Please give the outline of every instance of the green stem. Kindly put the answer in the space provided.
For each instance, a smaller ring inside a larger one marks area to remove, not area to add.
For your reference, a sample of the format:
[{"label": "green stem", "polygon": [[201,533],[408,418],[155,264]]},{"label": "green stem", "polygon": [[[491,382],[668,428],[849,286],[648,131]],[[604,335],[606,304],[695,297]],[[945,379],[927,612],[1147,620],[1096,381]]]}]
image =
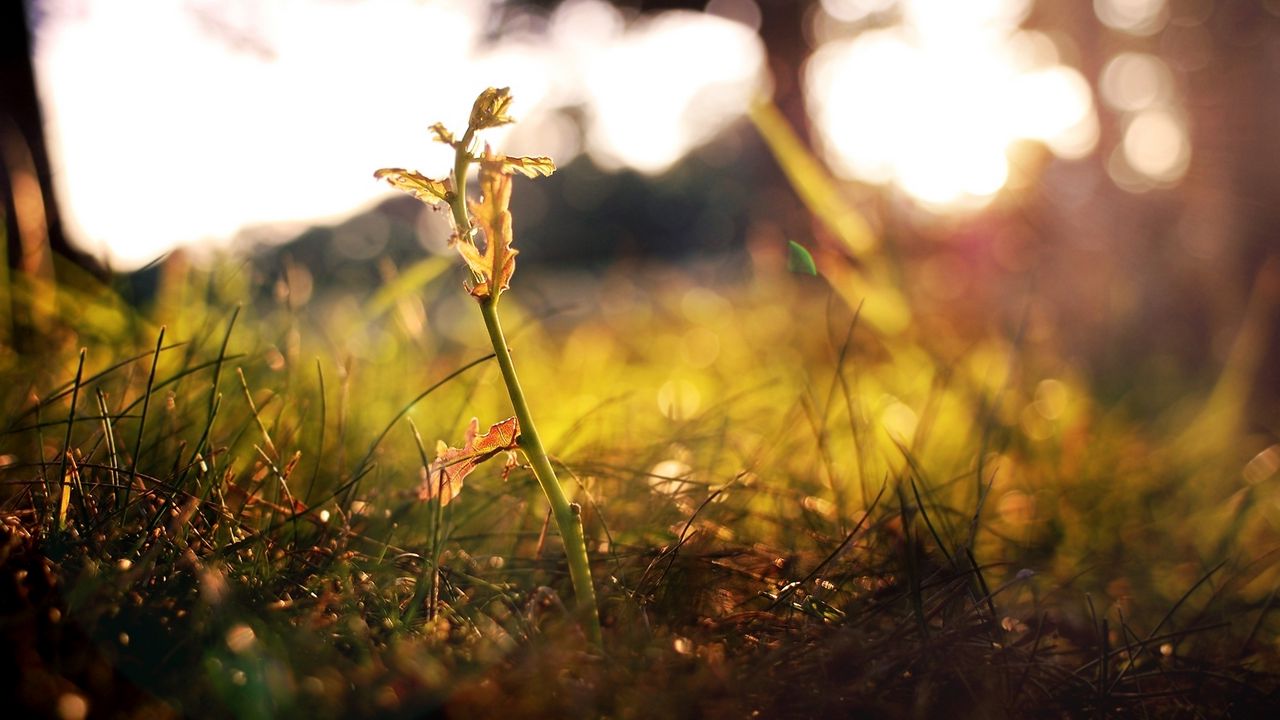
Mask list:
[{"label": "green stem", "polygon": [[[498,288],[493,288],[493,294],[479,301],[487,330],[520,428],[519,445],[529,461],[535,476],[548,501],[563,543],[577,605],[589,640],[597,648],[603,647],[602,633],[579,506],[569,501],[557,477],[538,433],[515,369],[497,313]],[[467,172],[472,159],[469,149],[474,134],[470,127],[456,148],[454,175],[454,194],[450,203],[460,242],[472,242],[468,234],[471,224],[466,205],[466,188]]]},{"label": "green stem", "polygon": [[535,476],[550,504],[553,516],[562,539],[579,612],[583,618],[590,641],[598,648],[602,643],[602,634],[583,529],[580,506],[568,500],[540,439],[514,366],[497,313],[496,297],[491,296],[480,301],[480,305],[490,339],[520,427],[519,444],[530,462]]},{"label": "green stem", "polygon": [[468,148],[474,139],[474,131],[469,127],[455,149],[454,186],[454,195],[449,203],[451,208],[456,229],[459,236],[457,240],[461,242],[470,241],[469,233],[471,226],[466,205],[466,192],[467,174],[472,157]]}]

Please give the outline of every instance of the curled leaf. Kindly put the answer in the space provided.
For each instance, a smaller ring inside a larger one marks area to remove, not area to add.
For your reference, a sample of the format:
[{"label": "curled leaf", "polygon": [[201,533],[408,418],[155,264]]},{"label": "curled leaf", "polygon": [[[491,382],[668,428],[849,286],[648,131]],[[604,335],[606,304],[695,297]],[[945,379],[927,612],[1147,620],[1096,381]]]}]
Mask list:
[{"label": "curled leaf", "polygon": [[512,118],[507,115],[512,99],[508,88],[496,88],[490,87],[483,91],[478,97],[473,105],[470,117],[469,127],[474,130],[496,127],[514,122]]},{"label": "curled leaf", "polygon": [[373,176],[378,179],[384,179],[394,187],[405,192],[430,205],[434,205],[443,202],[448,202],[451,194],[445,181],[431,179],[417,172],[399,168],[384,168],[376,171]]},{"label": "curled leaf", "polygon": [[550,176],[557,168],[549,157],[543,156],[533,156],[531,157],[502,157],[502,168],[504,173],[518,172],[528,178],[533,178]]},{"label": "curled leaf", "polygon": [[499,294],[509,287],[518,251],[512,247],[513,240],[509,204],[511,192],[511,178],[503,170],[503,159],[487,147],[481,163],[479,177],[481,201],[469,203],[477,227],[483,232],[485,239],[483,251],[471,242],[458,242],[455,246],[471,270],[482,280],[469,290],[471,294],[480,299]]},{"label": "curled leaf", "polygon": [[512,417],[494,424],[483,434],[479,434],[479,421],[475,417],[471,420],[465,433],[463,446],[459,448],[450,447],[441,441],[438,445],[436,458],[430,465],[429,471],[418,488],[419,500],[427,501],[438,496],[442,504],[447,504],[460,493],[465,478],[481,463],[504,451],[509,452],[518,450],[519,426],[517,418]]}]

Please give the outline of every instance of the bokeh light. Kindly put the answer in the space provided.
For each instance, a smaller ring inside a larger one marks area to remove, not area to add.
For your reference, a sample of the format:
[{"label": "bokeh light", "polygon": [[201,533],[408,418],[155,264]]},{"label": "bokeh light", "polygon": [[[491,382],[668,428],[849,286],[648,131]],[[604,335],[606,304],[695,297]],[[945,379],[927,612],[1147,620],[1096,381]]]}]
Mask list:
[{"label": "bokeh light", "polygon": [[1107,163],[1108,174],[1119,187],[1131,192],[1144,192],[1154,189],[1174,187],[1185,175],[1190,165],[1192,151],[1188,121],[1172,70],[1164,59],[1152,54],[1128,51],[1116,54],[1107,61],[1099,77],[1099,93],[1103,103],[1118,113],[1122,134]]},{"label": "bokeh light", "polygon": [[821,6],[827,14],[837,20],[844,22],[857,22],[870,15],[888,10],[896,4],[896,0],[821,0]]},{"label": "bokeh light", "polygon": [[1147,36],[1158,32],[1168,20],[1167,0],[1094,0],[1094,11],[1100,21],[1108,27],[1134,35]]},{"label": "bokeh light", "polygon": [[370,178],[372,168],[409,165],[428,173],[448,166],[448,148],[431,143],[426,128],[438,119],[459,127],[477,91],[488,85],[512,87],[520,126],[492,137],[510,151],[550,154],[563,166],[584,149],[602,165],[659,174],[743,113],[765,84],[764,48],[750,25],[751,0],[721,1],[718,15],[677,11],[646,16],[632,23],[604,0],[568,0],[549,13],[524,12],[510,33],[491,36],[501,3],[464,0],[359,2],[126,3],[90,0],[44,6],[36,35],[36,68],[67,231],[78,243],[127,271],[181,245],[219,246],[251,227],[256,240],[289,237],[313,222],[339,222],[388,196],[388,188]]},{"label": "bokeh light", "polygon": [[564,63],[560,70],[578,69],[589,104],[588,150],[608,168],[628,167],[653,174],[666,170],[692,147],[704,142],[740,115],[763,85],[764,54],[758,36],[745,25],[701,13],[671,12],[645,18],[623,31],[620,10],[593,1],[571,15],[565,33],[594,39],[576,45],[572,63]]},{"label": "bokeh light", "polygon": [[[933,0],[902,0],[902,24],[823,42],[810,59],[805,76],[806,97],[819,139],[835,172],[845,177],[875,183],[893,183],[925,205],[937,209],[979,206],[989,201],[1009,180],[1009,149],[1020,140],[1040,141],[1061,158],[1078,158],[1093,150],[1099,134],[1090,86],[1076,70],[1060,63],[1055,43],[1045,34],[1017,29],[1031,7],[1025,0],[985,0],[979,3],[950,3]],[[849,16],[871,4],[831,1],[822,5]]]},{"label": "bokeh light", "polygon": [[1099,88],[1102,99],[1111,107],[1119,111],[1136,112],[1171,100],[1173,93],[1173,80],[1169,67],[1159,58],[1147,53],[1125,52],[1113,57],[1104,68],[1101,76]]},{"label": "bokeh light", "polygon": [[1159,184],[1171,184],[1179,180],[1186,171],[1190,158],[1190,146],[1185,126],[1181,119],[1168,110],[1157,109],[1140,112],[1132,119],[1125,130],[1123,144],[1123,155],[1130,167]]}]

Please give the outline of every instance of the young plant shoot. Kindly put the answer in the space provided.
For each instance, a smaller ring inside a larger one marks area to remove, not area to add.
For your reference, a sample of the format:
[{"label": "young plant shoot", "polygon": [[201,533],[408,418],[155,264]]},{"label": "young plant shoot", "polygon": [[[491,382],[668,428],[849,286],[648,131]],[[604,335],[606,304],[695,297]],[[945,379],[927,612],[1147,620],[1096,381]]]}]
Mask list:
[{"label": "young plant shoot", "polygon": [[[507,157],[495,153],[486,143],[483,155],[475,155],[476,135],[480,131],[514,122],[507,113],[512,100],[508,88],[488,88],[475,100],[466,130],[459,139],[439,122],[430,128],[437,141],[455,148],[453,173],[441,181],[401,168],[381,168],[374,175],[430,205],[448,205],[455,229],[449,244],[460,253],[472,275],[465,288],[478,302],[516,417],[493,426],[515,431],[513,444],[494,444],[493,453],[472,453],[464,471],[444,452],[430,468],[448,479],[452,495],[460,491],[462,479],[478,461],[512,445],[524,453],[548,501],[563,543],[579,612],[590,642],[597,647],[603,642],[579,506],[569,501],[554,471],[538,433],[514,366],[497,312],[500,296],[510,285],[518,252],[513,246],[512,219],[508,208],[514,172],[530,178],[550,175],[556,168],[549,157]],[[479,164],[480,200],[466,198],[467,173],[474,162]],[[467,443],[477,430],[473,427]]]}]

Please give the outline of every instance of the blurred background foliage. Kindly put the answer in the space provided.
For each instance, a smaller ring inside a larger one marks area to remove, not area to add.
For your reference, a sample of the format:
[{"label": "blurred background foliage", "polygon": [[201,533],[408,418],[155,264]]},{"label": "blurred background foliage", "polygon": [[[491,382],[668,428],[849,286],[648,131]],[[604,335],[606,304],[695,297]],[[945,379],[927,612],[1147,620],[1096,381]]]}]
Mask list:
[{"label": "blurred background foliage", "polygon": [[[74,247],[122,270],[138,266],[183,242],[205,249],[233,240],[270,258],[290,255],[323,286],[375,283],[421,250],[441,251],[445,220],[382,194],[364,169],[419,158],[425,171],[434,165],[424,125],[454,116],[483,83],[511,85],[523,109],[508,150],[552,154],[564,169],[548,182],[523,185],[515,198],[525,265],[602,267],[615,260],[739,255],[749,247],[800,242],[863,264],[806,213],[744,115],[754,97],[771,94],[784,116],[841,180],[840,191],[865,219],[930,334],[959,348],[990,332],[1018,328],[1084,371],[1099,396],[1150,412],[1168,410],[1191,388],[1205,390],[1227,360],[1254,296],[1258,358],[1247,372],[1253,428],[1273,430],[1279,387],[1271,257],[1278,221],[1271,197],[1277,158],[1275,86],[1280,42],[1275,4],[1177,0],[987,0],[963,10],[928,0],[574,2],[332,4],[194,3],[123,10],[108,4],[27,2],[36,80],[22,83],[20,25],[7,21],[6,114],[7,241],[11,265],[47,274],[42,238],[66,255]],[[409,57],[462,64],[419,85]],[[348,216],[300,233],[309,216]],[[44,159],[46,125],[53,165]]]}]

